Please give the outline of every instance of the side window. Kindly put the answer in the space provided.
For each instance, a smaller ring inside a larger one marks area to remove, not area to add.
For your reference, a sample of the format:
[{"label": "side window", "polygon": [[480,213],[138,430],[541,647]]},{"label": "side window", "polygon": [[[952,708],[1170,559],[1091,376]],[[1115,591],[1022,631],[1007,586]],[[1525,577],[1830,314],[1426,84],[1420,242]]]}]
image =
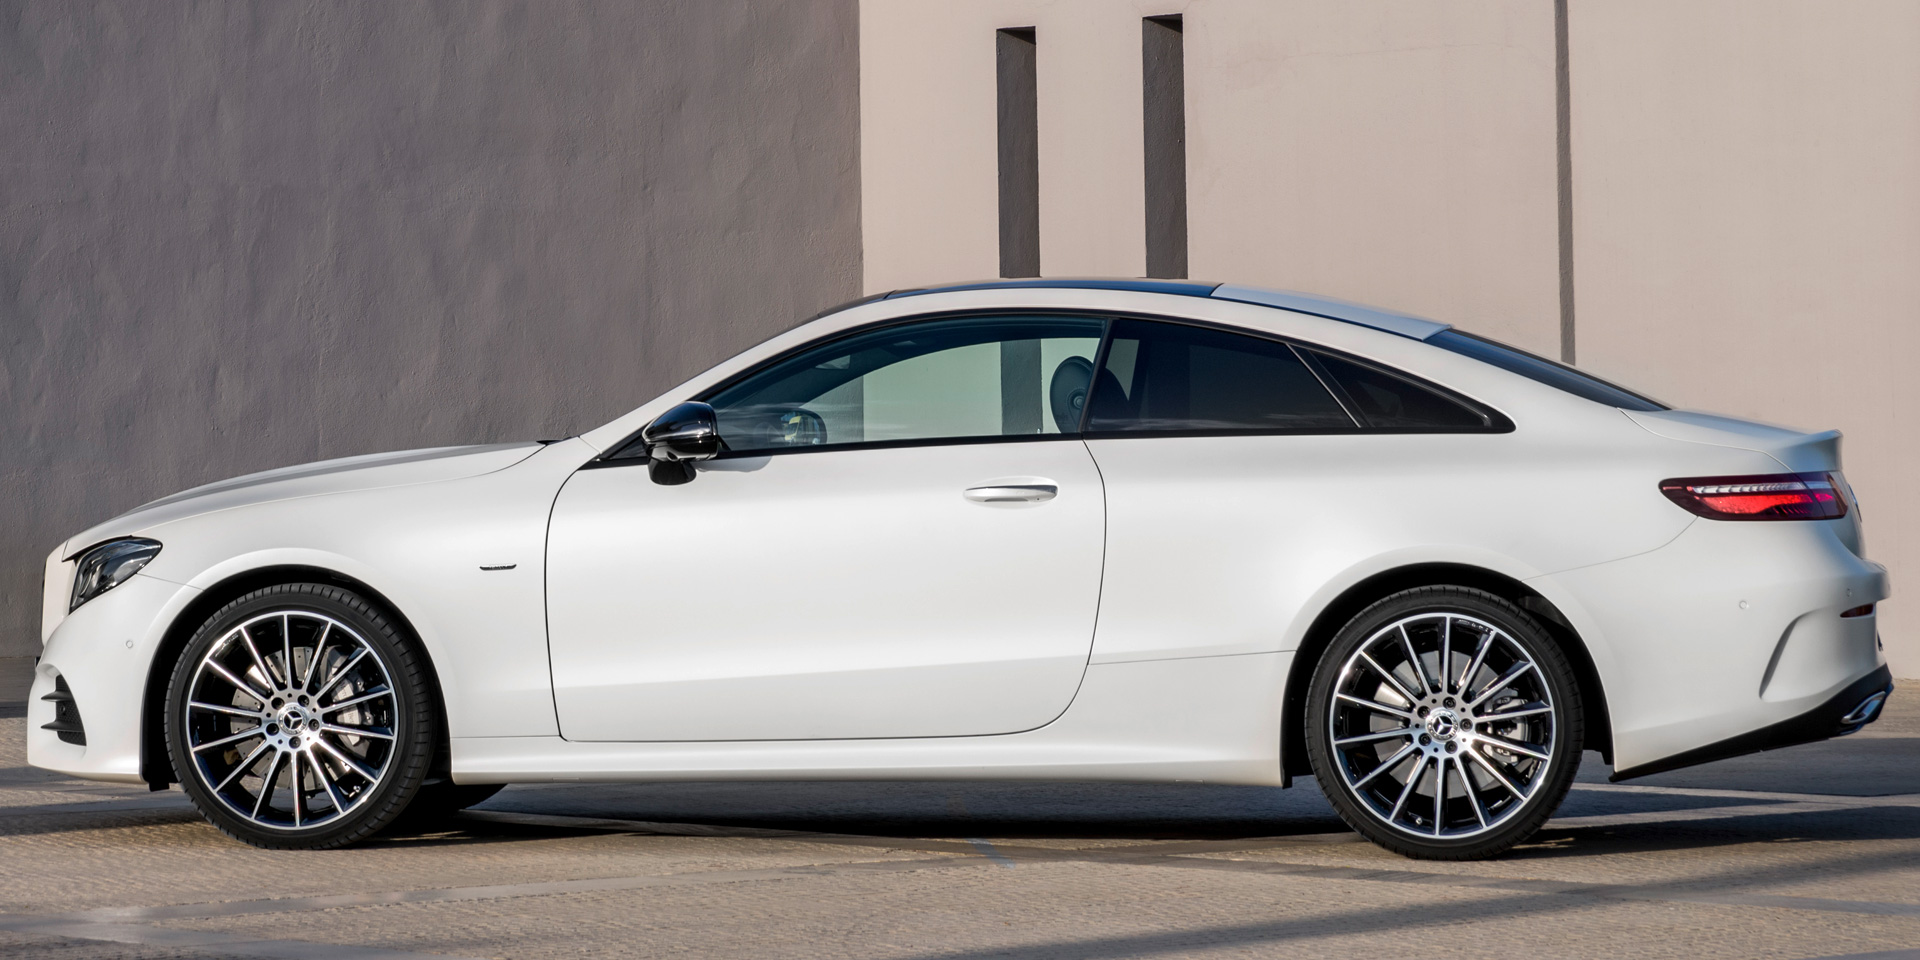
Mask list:
[{"label": "side window", "polygon": [[1088,432],[1174,431],[1178,432],[1325,431],[1357,429],[1353,420],[1302,359],[1285,343],[1196,327],[1136,320],[1115,320],[1106,360],[1094,386]]},{"label": "side window", "polygon": [[1037,316],[995,316],[924,321],[886,328],[833,341],[782,360],[704,398],[716,410],[721,438],[729,452],[759,452],[825,445],[1074,433],[1106,321],[1089,318]]},{"label": "side window", "polygon": [[1460,431],[1485,429],[1492,425],[1486,415],[1407,378],[1331,355],[1313,352],[1315,358],[1337,386],[1345,392],[1353,407],[1371,428],[1388,430]]}]

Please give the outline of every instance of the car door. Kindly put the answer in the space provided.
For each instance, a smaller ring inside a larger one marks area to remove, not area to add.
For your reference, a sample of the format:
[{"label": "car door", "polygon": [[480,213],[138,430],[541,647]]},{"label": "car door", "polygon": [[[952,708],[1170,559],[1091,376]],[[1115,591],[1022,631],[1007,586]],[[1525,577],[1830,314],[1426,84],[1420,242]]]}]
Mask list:
[{"label": "car door", "polygon": [[1097,659],[1117,661],[1256,653],[1280,650],[1280,634],[1332,573],[1386,549],[1404,545],[1409,531],[1394,528],[1411,503],[1436,513],[1457,509],[1447,465],[1484,454],[1457,435],[1491,430],[1487,416],[1441,391],[1354,359],[1247,333],[1167,322],[1116,319],[1091,401],[1086,436],[1106,483],[1108,539]]},{"label": "car door", "polygon": [[1046,724],[1068,707],[1089,656],[1100,588],[1105,513],[1101,479],[1076,428],[1105,321],[1064,316],[977,316],[916,321],[863,332],[800,350],[701,397],[714,406],[726,453],[700,465],[693,481],[673,486],[651,481],[642,450],[619,451],[572,476],[555,502],[548,545],[549,634],[555,695],[563,737],[597,741],[768,740],[1006,734]]}]

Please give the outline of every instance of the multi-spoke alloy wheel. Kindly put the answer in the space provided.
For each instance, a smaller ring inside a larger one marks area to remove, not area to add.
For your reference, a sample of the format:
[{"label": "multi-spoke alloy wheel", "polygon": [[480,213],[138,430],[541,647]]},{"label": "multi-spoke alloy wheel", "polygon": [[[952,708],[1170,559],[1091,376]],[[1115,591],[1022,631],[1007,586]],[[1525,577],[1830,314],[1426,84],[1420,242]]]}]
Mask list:
[{"label": "multi-spoke alloy wheel", "polygon": [[176,772],[203,813],[228,832],[255,844],[294,847],[332,846],[358,839],[389,823],[418,789],[424,768],[420,744],[431,744],[419,673],[398,634],[372,607],[346,591],[315,585],[287,585],[252,593],[213,616],[189,644],[175,671],[168,708],[169,736]]},{"label": "multi-spoke alloy wheel", "polygon": [[1533,833],[1563,798],[1579,756],[1578,691],[1562,652],[1531,617],[1497,597],[1461,588],[1427,588],[1396,595],[1364,611],[1336,638],[1315,673],[1308,746],[1322,785],[1347,821],[1377,842],[1412,856],[1461,858],[1493,855]]}]

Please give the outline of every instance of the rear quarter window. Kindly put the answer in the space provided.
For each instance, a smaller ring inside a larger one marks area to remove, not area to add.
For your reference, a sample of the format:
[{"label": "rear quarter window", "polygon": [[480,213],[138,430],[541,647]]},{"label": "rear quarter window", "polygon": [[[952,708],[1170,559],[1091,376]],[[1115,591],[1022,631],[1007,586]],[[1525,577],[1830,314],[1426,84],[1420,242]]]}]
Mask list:
[{"label": "rear quarter window", "polygon": [[1454,432],[1496,429],[1495,419],[1489,414],[1402,375],[1317,351],[1313,355],[1330,380],[1345,394],[1350,405],[1369,427],[1376,430]]}]

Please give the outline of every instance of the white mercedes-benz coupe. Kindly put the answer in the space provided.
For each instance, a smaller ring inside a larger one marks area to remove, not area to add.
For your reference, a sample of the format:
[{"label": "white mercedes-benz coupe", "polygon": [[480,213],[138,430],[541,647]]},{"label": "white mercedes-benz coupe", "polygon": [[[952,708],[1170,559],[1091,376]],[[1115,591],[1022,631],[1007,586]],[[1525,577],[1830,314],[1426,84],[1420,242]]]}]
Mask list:
[{"label": "white mercedes-benz coupe", "polygon": [[1346,823],[1409,857],[1490,857],[1533,834],[1562,801],[1585,748],[1600,751],[1620,779],[1850,732],[1875,719],[1892,686],[1875,631],[1886,571],[1863,557],[1859,507],[1840,472],[1839,437],[1676,410],[1569,368],[1432,321],[1298,294],[1180,281],[1047,279],[894,291],[829,312],[718,365],[609,424],[569,439],[356,457],[259,473],[158,500],[72,537],[46,560],[44,634],[28,722],[31,763],[78,777],[183,788],[210,822],[237,839],[269,848],[325,848],[361,840],[410,813],[454,811],[514,782],[754,779],[1049,779],[1278,785],[1311,772]]}]

